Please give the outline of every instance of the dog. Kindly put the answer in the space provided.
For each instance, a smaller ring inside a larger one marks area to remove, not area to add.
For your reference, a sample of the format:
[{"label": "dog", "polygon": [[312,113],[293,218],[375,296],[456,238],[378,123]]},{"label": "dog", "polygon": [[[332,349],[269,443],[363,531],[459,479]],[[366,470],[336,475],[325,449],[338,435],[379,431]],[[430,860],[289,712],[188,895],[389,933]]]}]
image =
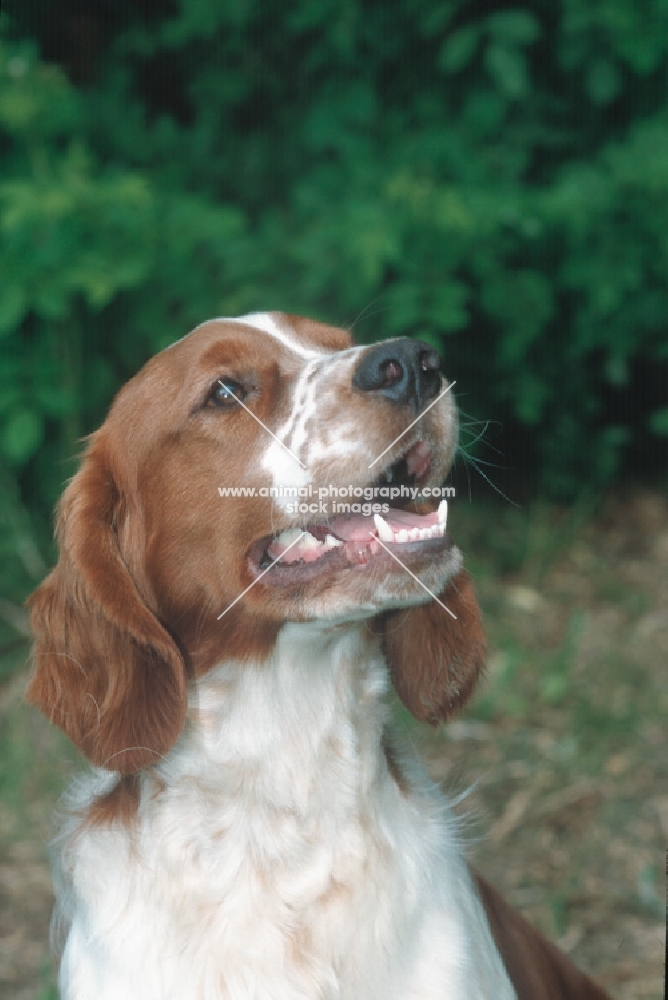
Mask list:
[{"label": "dog", "polygon": [[69,793],[62,833],[56,842],[54,940],[60,953],[59,987],[64,1000],[519,1000],[605,1000],[606,995],[469,869],[450,804],[394,736],[385,697],[390,683],[413,716],[434,725],[449,718],[467,701],[484,663],[485,642],[474,590],[446,524],[447,505],[437,495],[456,453],[457,411],[436,350],[410,338],[356,347],[346,331],[281,313],[256,313],[236,319],[211,319],[157,355],[119,392],[102,427],[91,436],[80,469],[64,492],[58,514],[59,563],[29,600],[35,645],[27,699],[60,727],[95,767]]}]

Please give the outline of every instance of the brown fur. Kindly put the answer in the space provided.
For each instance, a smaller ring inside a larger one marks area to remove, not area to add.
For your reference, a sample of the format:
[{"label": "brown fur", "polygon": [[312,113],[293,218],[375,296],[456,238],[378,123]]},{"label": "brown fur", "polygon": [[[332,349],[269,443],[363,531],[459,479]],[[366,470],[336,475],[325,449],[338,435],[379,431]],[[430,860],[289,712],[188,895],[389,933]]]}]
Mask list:
[{"label": "brown fur", "polygon": [[610,1000],[609,995],[575,967],[561,951],[536,930],[519,914],[510,907],[496,890],[479,876],[475,876],[478,891],[485,910],[495,942],[517,993],[518,1000]]},{"label": "brown fur", "polygon": [[397,694],[414,717],[434,725],[451,717],[468,700],[483,667],[486,648],[480,613],[471,579],[462,569],[439,596],[439,600],[457,617],[455,621],[435,600],[417,607],[384,613],[375,623],[375,628],[381,632],[383,648]]},{"label": "brown fur", "polygon": [[389,773],[403,796],[406,797],[410,791],[410,786],[407,778],[402,770],[396,748],[393,743],[391,734],[386,729],[382,736],[382,747]]},{"label": "brown fur", "polygon": [[[103,426],[91,439],[81,467],[60,501],[57,532],[61,552],[57,566],[29,600],[34,643],[34,667],[26,698],[58,725],[93,763],[130,774],[157,762],[177,740],[185,719],[187,682],[225,659],[260,661],[271,653],[283,621],[292,617],[301,590],[281,592],[258,583],[218,621],[218,616],[254,581],[243,555],[257,538],[280,530],[280,517],[268,497],[249,504],[243,497],[221,500],[215,486],[247,482],[268,486],[272,479],[253,463],[267,436],[263,428],[240,408],[221,416],[204,406],[210,387],[222,374],[244,379],[255,414],[271,427],[286,417],[295,361],[280,362],[275,346],[246,326],[213,321],[156,356],[120,391]],[[356,409],[373,453],[405,428],[406,415],[382,399],[353,394],[350,385],[342,385],[338,405]],[[444,657],[454,657],[449,676],[458,684],[464,660],[470,635],[456,628],[443,631],[440,610],[426,626],[435,629],[428,663],[441,663],[436,648],[445,641]],[[343,349],[351,344],[347,332],[293,317],[294,330],[305,343]],[[425,432],[434,433],[434,461],[446,462],[447,441],[441,439],[432,414],[425,417]],[[347,591],[352,581],[347,572],[315,584],[312,591]],[[425,609],[403,612],[422,629]],[[395,680],[404,691],[398,654],[392,657]],[[369,475],[364,461],[359,470],[340,471]]]},{"label": "brown fur", "polygon": [[[92,438],[81,468],[61,498],[57,526],[60,554],[57,566],[29,600],[34,638],[34,668],[25,697],[64,730],[91,762],[122,773],[117,786],[90,806],[85,822],[100,825],[133,821],[141,791],[136,773],[169,752],[185,722],[187,683],[224,659],[261,660],[271,652],[294,595],[272,592],[260,582],[219,621],[218,616],[252,580],[244,554],[254,540],[281,528],[269,499],[250,508],[243,499],[229,499],[223,518],[214,482],[224,485],[242,482],[261,430],[239,410],[213,421],[201,403],[216,376],[243,373],[260,420],[276,423],[285,404],[278,364],[264,342],[243,326],[211,322],[149,362],[120,393],[103,427]],[[466,702],[482,669],[486,645],[471,578],[462,570],[438,597],[457,616],[454,621],[437,602],[381,614],[374,620],[398,695],[415,718],[434,724],[450,717]],[[482,879],[477,882],[495,939],[521,1000],[605,1000],[605,995],[520,917]],[[359,420],[379,447],[403,431],[404,417],[378,398],[353,398],[349,385],[340,405],[357,407]],[[293,317],[293,327],[305,342],[344,349],[350,342],[347,333]],[[409,787],[387,738],[383,746],[389,770],[402,793]],[[447,442],[435,436],[435,452],[448,467]],[[347,573],[336,585],[349,586]]]},{"label": "brown fur", "polygon": [[85,825],[96,827],[108,827],[115,824],[130,826],[137,814],[140,798],[139,775],[122,775],[111,791],[99,797],[87,808],[84,821]]},{"label": "brown fur", "polygon": [[184,723],[186,707],[186,672],[184,660],[173,639],[145,605],[123,561],[113,527],[121,497],[112,469],[112,457],[103,437],[94,441],[83,467],[63,495],[58,514],[59,564],[29,600],[34,641],[35,668],[25,697],[64,730],[77,747],[96,764],[129,774],[157,761],[172,746]]}]

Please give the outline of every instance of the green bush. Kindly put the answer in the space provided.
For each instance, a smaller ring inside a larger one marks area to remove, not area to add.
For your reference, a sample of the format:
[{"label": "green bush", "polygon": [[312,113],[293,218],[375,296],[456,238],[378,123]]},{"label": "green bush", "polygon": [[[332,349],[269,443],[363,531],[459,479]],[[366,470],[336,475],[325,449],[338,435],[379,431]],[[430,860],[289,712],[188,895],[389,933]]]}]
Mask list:
[{"label": "green bush", "polygon": [[562,499],[609,481],[633,451],[668,432],[668,410],[655,376],[668,365],[668,132],[665,88],[668,59],[668,0],[531,0],[514,7],[461,0],[188,0],[90,3],[62,0],[55,20],[47,0],[21,0],[3,17],[0,44],[0,455],[6,471],[18,478],[34,518],[43,520],[70,469],[77,440],[100,421],[117,387],[149,356],[207,316],[278,307],[349,325],[366,310],[355,331],[364,340],[397,335],[418,336],[440,346],[474,416],[521,428],[535,455],[543,490]]}]

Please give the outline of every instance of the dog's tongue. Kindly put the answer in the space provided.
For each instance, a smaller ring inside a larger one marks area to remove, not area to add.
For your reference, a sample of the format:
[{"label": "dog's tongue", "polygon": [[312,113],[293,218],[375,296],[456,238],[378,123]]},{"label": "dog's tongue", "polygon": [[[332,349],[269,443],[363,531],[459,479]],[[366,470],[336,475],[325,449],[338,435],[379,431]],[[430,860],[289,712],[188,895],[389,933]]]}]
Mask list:
[{"label": "dog's tongue", "polygon": [[[334,516],[328,523],[326,531],[344,541],[368,541],[370,532],[374,531],[373,515],[352,514],[348,515]],[[382,515],[393,531],[407,530],[432,527],[438,520],[437,513],[421,515],[391,508],[388,513]],[[428,472],[431,462],[431,447],[425,441],[418,441],[405,454],[407,473],[419,479]],[[326,537],[313,530],[314,537]]]},{"label": "dog's tongue", "polygon": [[[378,546],[379,540],[385,542],[401,542],[430,538],[429,529],[434,529],[432,536],[436,534],[436,527],[439,523],[439,515],[437,511],[423,515],[394,508],[390,508],[377,518],[372,514],[346,514],[334,516],[325,524],[305,525],[300,538],[300,529],[294,528],[285,531],[271,541],[266,554],[273,559],[283,556],[285,563],[301,561],[312,562],[338,546],[353,542],[355,546]],[[404,456],[407,474],[418,481],[428,473],[431,463],[431,448],[425,441],[417,441]],[[382,502],[368,506],[384,507],[388,506]],[[440,535],[445,532],[445,520],[442,521]]]},{"label": "dog's tongue", "polygon": [[436,511],[424,515],[391,508],[384,516],[359,514],[334,517],[325,525],[309,525],[303,529],[295,528],[287,529],[271,542],[267,549],[267,555],[273,559],[283,558],[286,563],[315,561],[333,549],[340,548],[344,551],[353,550],[359,556],[367,551],[371,554],[379,552],[379,544],[390,543],[400,544],[444,536],[447,518],[447,501],[443,500]]},{"label": "dog's tongue", "polygon": [[[331,518],[326,527],[326,532],[344,541],[353,541],[368,542],[370,533],[375,531],[373,516],[366,516],[359,514],[338,516]],[[434,512],[424,515],[390,508],[388,512],[382,515],[393,531],[405,530],[409,531],[415,528],[429,528],[438,523],[438,513]]]},{"label": "dog's tongue", "polygon": [[410,448],[405,457],[408,474],[413,475],[418,479],[424,476],[427,472],[431,463],[431,450],[430,445],[423,441],[419,441]]}]

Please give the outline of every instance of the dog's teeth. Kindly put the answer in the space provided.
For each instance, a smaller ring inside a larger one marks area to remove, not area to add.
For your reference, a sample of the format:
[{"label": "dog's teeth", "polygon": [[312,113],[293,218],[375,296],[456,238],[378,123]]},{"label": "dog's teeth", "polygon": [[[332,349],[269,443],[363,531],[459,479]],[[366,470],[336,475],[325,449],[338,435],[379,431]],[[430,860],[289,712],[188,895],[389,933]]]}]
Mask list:
[{"label": "dog's teeth", "polygon": [[374,521],[378,534],[380,540],[386,543],[392,542],[394,539],[394,534],[389,524],[378,514],[374,514]]},{"label": "dog's teeth", "polygon": [[343,543],[332,535],[327,533],[324,541],[319,540],[307,530],[296,528],[284,530],[274,541],[274,543],[286,548],[293,544],[302,535],[299,548],[305,550],[326,549],[341,546]]},{"label": "dog's teeth", "polygon": [[447,502],[443,501],[439,508],[439,521],[429,527],[422,528],[402,529],[394,531],[386,521],[379,515],[373,515],[378,537],[382,542],[389,543],[403,544],[420,540],[426,540],[438,537],[442,537],[445,531],[445,522],[440,519],[447,511]]},{"label": "dog's teeth", "polygon": [[299,538],[302,533],[300,529],[295,528],[291,529],[288,529],[284,531],[277,537],[276,542],[283,546],[289,546]]},{"label": "dog's teeth", "polygon": [[447,523],[448,506],[447,499],[443,499],[440,503],[438,509],[438,516],[439,524],[443,526],[444,531]]},{"label": "dog's teeth", "polygon": [[314,549],[322,546],[324,544],[317,539],[307,531],[304,536],[302,540],[301,547],[305,549]]}]

